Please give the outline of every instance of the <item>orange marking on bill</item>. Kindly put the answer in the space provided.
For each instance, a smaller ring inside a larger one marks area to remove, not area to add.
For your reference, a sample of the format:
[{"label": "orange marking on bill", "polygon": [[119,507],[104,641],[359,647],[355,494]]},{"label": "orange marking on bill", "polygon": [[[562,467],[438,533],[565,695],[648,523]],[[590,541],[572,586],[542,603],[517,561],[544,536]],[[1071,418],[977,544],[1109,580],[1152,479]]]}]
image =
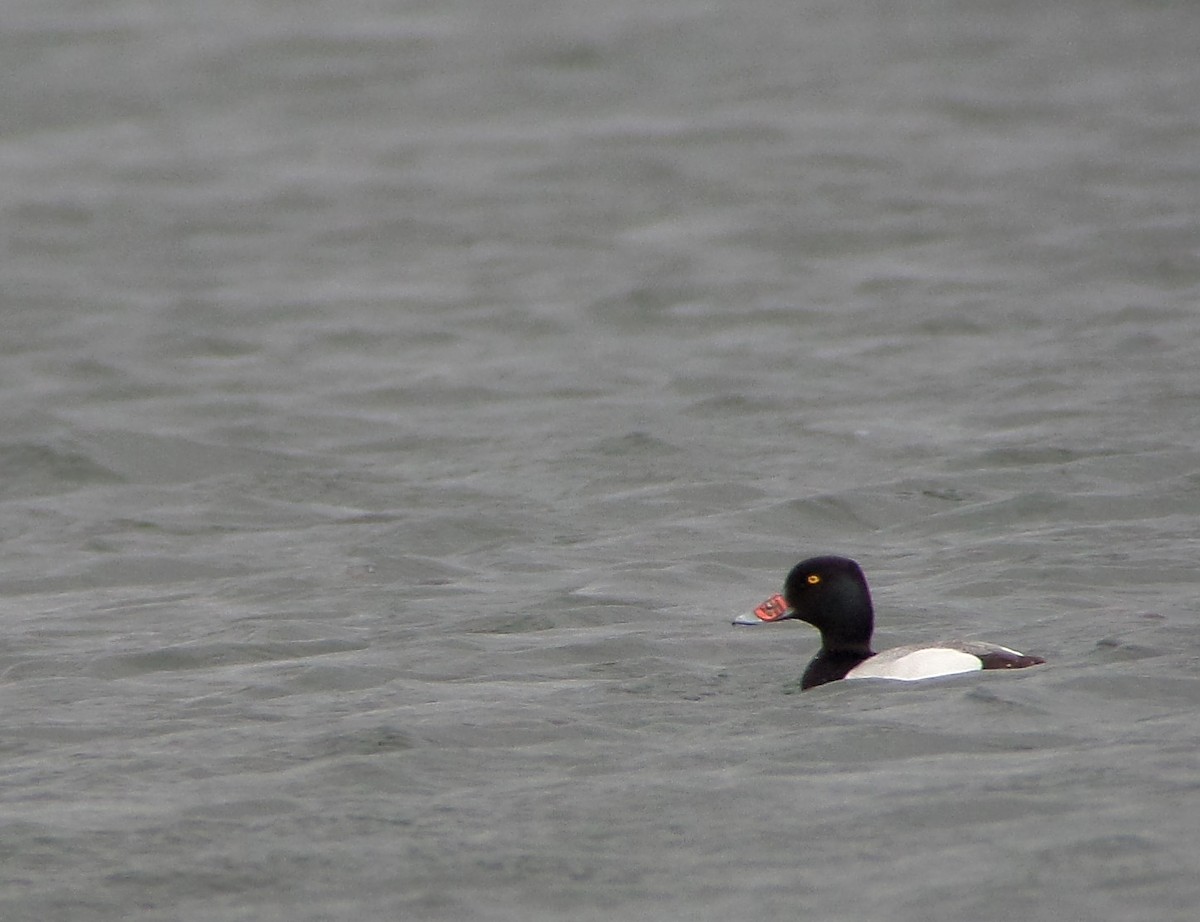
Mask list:
[{"label": "orange marking on bill", "polygon": [[754,613],[760,620],[769,622],[781,619],[788,610],[788,606],[783,596],[778,593],[763,602],[754,609]]}]

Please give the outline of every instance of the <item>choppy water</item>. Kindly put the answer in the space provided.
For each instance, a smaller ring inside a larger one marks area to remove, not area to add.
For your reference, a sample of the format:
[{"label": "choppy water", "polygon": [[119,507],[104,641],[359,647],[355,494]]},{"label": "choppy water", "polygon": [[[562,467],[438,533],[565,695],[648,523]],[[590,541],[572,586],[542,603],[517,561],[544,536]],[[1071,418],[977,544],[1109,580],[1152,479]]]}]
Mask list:
[{"label": "choppy water", "polygon": [[[1200,901],[1200,627],[1196,593],[1200,514],[1200,8],[1175,2],[780,2],[173,2],[17,0],[2,15],[0,368],[0,917],[6,920],[642,919],[1191,920]],[[1048,657],[1048,667],[901,687],[856,682],[791,694],[816,637],[802,624],[736,632],[728,620],[774,591],[795,559],[818,551],[855,555],[874,581],[882,645],[952,635],[998,640]]]}]

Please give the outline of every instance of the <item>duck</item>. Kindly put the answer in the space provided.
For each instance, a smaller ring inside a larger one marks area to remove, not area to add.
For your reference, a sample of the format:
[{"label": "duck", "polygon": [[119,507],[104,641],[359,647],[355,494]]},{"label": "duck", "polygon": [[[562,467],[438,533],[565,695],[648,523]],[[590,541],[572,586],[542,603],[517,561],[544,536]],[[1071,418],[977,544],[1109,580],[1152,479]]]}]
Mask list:
[{"label": "duck", "polygon": [[873,651],[874,610],[867,581],[861,566],[850,558],[826,554],[802,560],[787,574],[782,595],[773,595],[752,612],[736,616],[733,625],[753,625],[794,619],[809,623],[821,633],[821,649],[808,665],[801,679],[802,691],[843,679],[880,678],[909,681],[994,669],[1015,669],[1044,664],[1045,659],[996,644],[976,641],[957,641],[897,647],[878,653]]}]

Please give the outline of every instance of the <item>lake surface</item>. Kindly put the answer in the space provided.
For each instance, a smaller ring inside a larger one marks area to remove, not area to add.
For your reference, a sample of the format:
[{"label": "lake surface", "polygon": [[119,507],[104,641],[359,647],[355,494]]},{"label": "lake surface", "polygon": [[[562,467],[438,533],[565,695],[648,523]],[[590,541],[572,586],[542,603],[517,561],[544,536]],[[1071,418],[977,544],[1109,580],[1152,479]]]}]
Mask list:
[{"label": "lake surface", "polygon": [[[3,12],[0,178],[0,916],[8,922],[404,920],[1098,920],[1191,922],[1200,903],[1200,616],[1196,613],[1200,535],[1200,6],[1175,1],[767,0],[165,2],[13,0]],[[873,582],[880,646],[952,637],[995,640],[1047,658],[1046,667],[917,683],[848,682],[795,692],[818,637],[802,623],[734,630],[729,620],[777,590],[795,560],[831,551],[858,558]]]}]

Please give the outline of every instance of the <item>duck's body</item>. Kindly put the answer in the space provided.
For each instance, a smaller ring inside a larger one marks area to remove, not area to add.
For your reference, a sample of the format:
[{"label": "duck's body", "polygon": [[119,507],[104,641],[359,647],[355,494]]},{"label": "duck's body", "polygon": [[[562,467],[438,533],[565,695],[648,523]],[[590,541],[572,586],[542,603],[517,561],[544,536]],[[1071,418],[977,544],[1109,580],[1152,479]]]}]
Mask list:
[{"label": "duck's body", "polygon": [[739,616],[733,624],[754,624],[792,619],[803,620],[821,631],[822,648],[806,669],[800,684],[805,689],[846,678],[885,678],[908,681],[989,669],[1020,668],[1044,663],[1043,659],[988,642],[962,641],[900,647],[876,654],[870,647],[875,618],[866,578],[856,561],[842,557],[825,556],[806,559],[794,567],[786,579],[783,596],[766,601],[752,614]]}]

